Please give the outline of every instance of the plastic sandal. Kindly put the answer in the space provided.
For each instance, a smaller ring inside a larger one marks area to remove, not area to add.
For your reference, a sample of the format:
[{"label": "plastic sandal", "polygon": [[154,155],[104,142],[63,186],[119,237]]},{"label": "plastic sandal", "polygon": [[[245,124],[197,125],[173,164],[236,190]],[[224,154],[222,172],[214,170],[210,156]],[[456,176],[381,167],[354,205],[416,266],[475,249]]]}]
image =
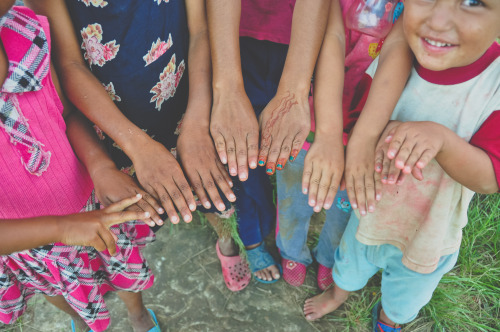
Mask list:
[{"label": "plastic sandal", "polygon": [[379,316],[381,308],[381,301],[379,300],[375,305],[372,310],[372,322],[373,332],[399,332],[401,331],[401,327],[395,327],[388,325],[384,323],[379,320]]},{"label": "plastic sandal", "polygon": [[[75,324],[73,320],[71,320],[71,324],[72,332],[76,332],[76,328]],[[94,332],[91,330],[87,331],[90,332]]]},{"label": "plastic sandal", "polygon": [[158,321],[157,320],[156,316],[152,309],[148,309],[150,308],[147,309],[151,316],[155,325],[156,326],[147,331],[149,332],[161,332]]},{"label": "plastic sandal", "polygon": [[318,287],[323,291],[330,287],[333,284],[332,269],[325,266],[321,264],[318,265],[317,279]]},{"label": "plastic sandal", "polygon": [[[273,265],[277,266],[281,276],[282,272],[282,268],[274,259],[269,253],[266,248],[264,242],[263,242],[257,247],[246,251],[248,260],[252,273],[259,271]],[[261,279],[255,276],[255,280],[261,283],[267,284],[276,283],[279,279],[273,279],[269,281]]]},{"label": "plastic sandal", "polygon": [[229,290],[234,291],[239,291],[245,288],[249,283],[251,279],[251,274],[246,263],[242,261],[241,257],[239,255],[235,256],[223,256],[220,251],[219,245],[217,240],[216,248],[217,254],[221,264],[223,277],[226,284]]},{"label": "plastic sandal", "polygon": [[307,267],[303,264],[290,260],[283,258],[282,257],[283,274],[283,278],[286,282],[292,286],[296,287],[300,286],[304,283],[306,275]]}]

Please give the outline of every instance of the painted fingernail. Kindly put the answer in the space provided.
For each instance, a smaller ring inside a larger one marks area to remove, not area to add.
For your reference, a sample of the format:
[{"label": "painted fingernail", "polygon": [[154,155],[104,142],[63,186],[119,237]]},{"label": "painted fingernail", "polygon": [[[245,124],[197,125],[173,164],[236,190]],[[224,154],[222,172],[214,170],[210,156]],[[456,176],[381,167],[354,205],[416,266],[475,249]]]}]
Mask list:
[{"label": "painted fingernail", "polygon": [[293,162],[294,160],[294,156],[290,156],[289,159],[290,162]]},{"label": "painted fingernail", "polygon": [[266,158],[262,157],[260,157],[258,161],[258,165],[260,166],[264,166],[265,164]]},{"label": "painted fingernail", "polygon": [[303,188],[302,190],[303,194],[307,194],[308,190],[307,188]]},{"label": "painted fingernail", "polygon": [[278,163],[276,166],[276,169],[280,170],[284,169],[283,168],[282,164]]},{"label": "painted fingernail", "polygon": [[160,207],[158,210],[157,210],[159,214],[163,214],[165,212],[164,209]]},{"label": "painted fingernail", "polygon": [[272,175],[274,173],[275,169],[275,164],[273,163],[268,163],[267,170],[266,168],[266,172],[268,175]]},{"label": "painted fingernail", "polygon": [[380,166],[376,166],[376,170],[381,170],[381,167]]},{"label": "painted fingernail", "polygon": [[229,197],[230,200],[232,201],[236,200],[236,196],[234,194],[230,194]]},{"label": "painted fingernail", "polygon": [[196,207],[196,205],[195,204],[191,204],[190,203],[189,208],[191,211],[195,211]]}]

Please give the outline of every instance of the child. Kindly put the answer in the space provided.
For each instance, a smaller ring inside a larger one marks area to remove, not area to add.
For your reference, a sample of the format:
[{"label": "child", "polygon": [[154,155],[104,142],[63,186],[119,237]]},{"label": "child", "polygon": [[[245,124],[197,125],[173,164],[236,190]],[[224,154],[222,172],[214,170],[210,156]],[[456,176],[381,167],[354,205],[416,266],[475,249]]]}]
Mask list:
[{"label": "child", "polygon": [[[163,223],[159,215],[166,213],[173,224],[183,220],[190,223],[196,204],[191,187],[197,195],[201,204],[200,210],[207,213],[207,219],[214,225],[220,225],[231,216],[233,209],[229,201],[236,200],[229,175],[216,156],[216,152],[209,134],[209,123],[211,99],[210,55],[204,0],[164,1],[124,0],[120,1],[26,0],[26,4],[36,12],[47,16],[51,23],[57,67],[69,99],[102,130],[102,139],[117,167],[137,179],[147,193],[140,207],[152,215],[150,222]],[[230,289],[237,290],[248,284],[251,276],[247,266],[240,260],[235,264],[242,268],[235,281],[227,284]],[[110,203],[119,200],[122,196],[109,197]]]},{"label": "child", "polygon": [[[353,92],[354,88],[360,80],[362,72],[367,68],[375,56],[379,39],[345,28],[343,23],[346,19],[346,13],[352,4],[350,0],[339,1],[335,0],[332,4],[326,33],[316,69],[314,96],[316,123],[315,133],[310,134],[315,138],[307,142],[295,160],[284,169],[277,173],[279,229],[277,233],[277,245],[281,252],[283,269],[283,277],[291,286],[301,286],[305,279],[307,267],[313,260],[306,242],[310,219],[313,213],[326,209],[325,223],[319,237],[319,242],[312,252],[318,263],[317,281],[320,289],[324,290],[332,284],[332,268],[335,261],[334,254],[351,213],[351,208],[346,191],[337,191],[344,170],[344,154],[342,131],[349,132],[359,114]],[[367,104],[367,108],[377,107],[377,112],[388,119],[408,76],[411,63],[406,44],[400,37],[402,33],[401,24],[397,24],[391,34],[385,40],[381,55],[385,65],[381,65],[374,83],[375,89],[381,87],[391,92],[375,106],[372,102]],[[388,76],[396,78],[388,85],[383,78]],[[304,199],[300,192],[308,194],[308,199]],[[401,69],[394,73],[393,66]]]},{"label": "child", "polygon": [[[271,232],[275,219],[275,208],[271,183],[267,174],[273,174],[276,168],[280,168],[277,162],[279,149],[274,146],[291,145],[291,137],[296,136],[298,146],[302,145],[310,129],[308,97],[311,77],[323,37],[330,0],[312,1],[296,0],[215,0],[207,2],[214,74],[214,99],[211,121],[211,133],[221,160],[228,165],[230,174],[240,179],[235,184],[237,199],[235,206],[238,212],[238,223],[240,236],[247,249],[248,262],[258,282],[267,283],[277,282],[280,277],[280,267],[266,249],[263,239]],[[277,119],[272,116],[281,103],[285,106],[285,112],[278,113],[284,118]],[[259,117],[262,129],[261,159],[257,160],[259,145]],[[226,258],[235,252],[228,244],[222,253]],[[287,159],[292,152],[289,148],[283,158]],[[256,168],[267,163],[266,168]]]},{"label": "child", "polygon": [[[304,311],[307,319],[313,320],[337,309],[347,298],[349,292],[361,289],[373,274],[382,269],[382,300],[373,309],[373,331],[401,331],[399,325],[412,321],[424,305],[428,303],[442,276],[453,268],[458,255],[462,229],[467,224],[467,209],[474,192],[493,193],[499,190],[500,170],[499,146],[500,104],[500,47],[495,40],[500,34],[500,3],[496,1],[437,0],[432,2],[406,0],[403,20],[405,37],[417,60],[401,97],[393,113],[391,121],[380,139],[376,162],[376,166],[386,178],[382,187],[383,196],[375,212],[363,217],[352,215],[335,256],[336,260],[333,275],[336,287],[305,302]],[[396,169],[412,176],[399,181],[399,186],[392,185],[398,180]],[[377,65],[376,61],[366,72],[371,75]]]},{"label": "child", "polygon": [[[36,15],[26,7],[16,7],[8,12],[14,1],[3,1],[0,7],[0,78],[2,85],[0,96],[1,129],[0,160],[2,185],[0,189],[0,277],[0,321],[12,324],[26,309],[26,302],[36,293],[43,293],[51,303],[71,315],[73,328],[75,323],[82,330],[104,331],[108,326],[110,317],[103,296],[108,291],[117,291],[126,304],[132,325],[137,330],[160,331],[143,304],[141,291],[153,285],[153,276],[139,249],[155,238],[148,226],[138,221],[123,223],[124,221],[149,218],[149,212],[121,211],[140,202],[142,195],[127,199],[99,210],[99,200],[107,196],[130,190],[145,194],[137,185],[115,167],[80,114],[73,112],[59,91],[59,82],[50,65],[50,37],[47,19]],[[79,161],[71,148],[76,151],[84,166]]]}]

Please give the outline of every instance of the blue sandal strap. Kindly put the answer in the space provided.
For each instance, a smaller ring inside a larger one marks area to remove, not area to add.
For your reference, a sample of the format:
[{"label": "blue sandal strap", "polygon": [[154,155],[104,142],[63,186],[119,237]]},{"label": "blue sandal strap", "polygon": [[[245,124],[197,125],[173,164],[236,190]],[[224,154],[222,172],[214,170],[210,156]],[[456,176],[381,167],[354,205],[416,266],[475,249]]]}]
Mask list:
[{"label": "blue sandal strap", "polygon": [[279,266],[274,259],[269,253],[266,248],[263,241],[259,246],[253,249],[246,251],[248,260],[252,273],[259,271],[273,265]]}]

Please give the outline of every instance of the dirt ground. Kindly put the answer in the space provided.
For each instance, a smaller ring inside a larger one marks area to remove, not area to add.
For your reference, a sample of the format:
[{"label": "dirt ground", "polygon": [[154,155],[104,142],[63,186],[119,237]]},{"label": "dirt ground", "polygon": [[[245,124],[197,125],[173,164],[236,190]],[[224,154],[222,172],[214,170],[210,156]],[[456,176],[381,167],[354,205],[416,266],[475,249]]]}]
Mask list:
[{"label": "dirt ground", "polygon": [[[195,220],[190,224],[180,224],[169,229],[165,227],[158,232],[157,241],[145,248],[145,254],[155,275],[155,282],[153,287],[144,292],[145,305],[154,310],[159,321],[162,331],[330,331],[345,331],[345,326],[326,319],[313,323],[306,321],[301,310],[304,300],[318,292],[314,273],[315,265],[310,266],[305,284],[299,288],[292,287],[282,280],[274,284],[263,284],[253,280],[249,286],[240,292],[234,293],[227,289],[222,278],[221,269],[215,250],[216,235],[210,227]],[[36,297],[31,300],[29,309],[18,326],[0,326],[0,331],[25,332],[39,331],[48,332],[70,331],[70,321],[68,317],[54,308],[41,297]],[[116,295],[111,293],[106,300],[112,316],[112,320],[109,331],[133,331],[127,321],[125,308]],[[267,240],[272,253],[278,255],[271,235]]]}]

